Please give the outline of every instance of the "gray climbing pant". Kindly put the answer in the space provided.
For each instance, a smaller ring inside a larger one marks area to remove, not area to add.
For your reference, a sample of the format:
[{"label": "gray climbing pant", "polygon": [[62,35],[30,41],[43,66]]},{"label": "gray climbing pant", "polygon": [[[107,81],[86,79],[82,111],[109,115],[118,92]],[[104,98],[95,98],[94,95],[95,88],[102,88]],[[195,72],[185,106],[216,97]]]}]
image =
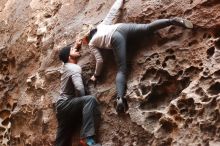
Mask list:
[{"label": "gray climbing pant", "polygon": [[157,30],[167,27],[171,25],[177,25],[181,26],[182,25],[177,23],[172,19],[160,19],[148,24],[140,24],[126,23],[119,25],[115,32],[113,33],[112,37],[111,44],[113,48],[115,59],[118,67],[118,71],[116,77],[116,84],[117,96],[121,98],[124,97],[124,96],[126,92],[126,75],[127,71],[126,54],[127,50],[126,43],[127,45],[127,40],[132,37],[132,38],[145,36],[148,34],[152,33]]},{"label": "gray climbing pant", "polygon": [[[56,107],[57,113],[56,115],[58,123],[57,136],[56,134],[55,146],[72,146],[72,138],[74,130],[74,124],[82,120],[82,126],[80,135],[82,139],[83,138],[87,137],[92,136],[95,134],[95,121],[94,123],[95,118],[99,118],[100,116],[100,112],[98,108],[98,106],[97,99],[93,96],[90,95],[86,96],[70,98],[63,100],[62,99],[58,101]],[[83,117],[80,120],[79,117]]]}]

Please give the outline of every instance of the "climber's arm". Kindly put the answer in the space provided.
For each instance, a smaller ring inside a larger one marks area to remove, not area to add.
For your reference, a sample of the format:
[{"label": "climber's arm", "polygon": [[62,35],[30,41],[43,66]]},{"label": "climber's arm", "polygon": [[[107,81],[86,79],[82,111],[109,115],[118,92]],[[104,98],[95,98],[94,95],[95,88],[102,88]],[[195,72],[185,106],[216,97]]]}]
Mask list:
[{"label": "climber's arm", "polygon": [[125,0],[116,0],[114,4],[112,6],[106,17],[104,19],[102,23],[100,24],[104,24],[109,25],[114,23],[114,20],[115,22],[118,18],[120,14],[120,9],[121,9],[123,5]]}]

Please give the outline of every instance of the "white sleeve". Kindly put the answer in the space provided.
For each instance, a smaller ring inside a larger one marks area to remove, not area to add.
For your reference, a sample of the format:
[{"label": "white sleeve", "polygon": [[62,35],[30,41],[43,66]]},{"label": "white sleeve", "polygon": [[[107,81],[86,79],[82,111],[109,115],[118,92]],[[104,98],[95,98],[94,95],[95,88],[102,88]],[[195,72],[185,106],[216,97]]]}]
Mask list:
[{"label": "white sleeve", "polygon": [[99,76],[101,72],[103,64],[103,58],[99,50],[97,50],[99,49],[95,47],[91,45],[92,46],[89,46],[92,52],[95,57],[96,61],[96,66],[94,75],[97,76]]},{"label": "white sleeve", "polygon": [[77,93],[81,94],[78,96],[85,96],[85,91],[82,79],[81,75],[75,74],[74,74],[71,76],[72,80],[72,81],[77,92]]},{"label": "white sleeve", "polygon": [[113,24],[113,22],[117,20],[120,14],[120,9],[122,8],[124,1],[125,0],[116,0],[114,4],[112,6],[106,17],[104,19],[102,23],[100,24],[104,24],[108,25]]}]

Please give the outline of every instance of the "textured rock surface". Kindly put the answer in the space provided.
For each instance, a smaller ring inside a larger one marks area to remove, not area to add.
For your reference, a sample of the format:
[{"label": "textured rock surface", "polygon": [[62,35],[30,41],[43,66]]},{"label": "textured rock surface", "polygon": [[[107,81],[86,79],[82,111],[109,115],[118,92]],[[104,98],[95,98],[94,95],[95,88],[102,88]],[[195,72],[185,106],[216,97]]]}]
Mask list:
[{"label": "textured rock surface", "polygon": [[[120,22],[130,22],[147,23],[160,18],[167,18],[178,16],[190,19],[195,25],[194,30],[188,30],[178,27],[169,27],[156,33],[139,45],[131,44],[129,53],[134,55],[130,57],[127,95],[130,108],[127,115],[122,117],[117,116],[114,109],[114,102],[115,90],[114,81],[116,69],[115,64],[111,61],[112,55],[104,52],[106,64],[105,73],[101,81],[95,89],[91,88],[92,93],[97,95],[101,105],[102,119],[98,137],[104,146],[167,146],[171,145],[192,146],[198,145],[211,146],[220,145],[220,66],[220,39],[220,0],[127,0]],[[48,146],[53,145],[57,125],[55,115],[54,98],[59,95],[59,69],[61,65],[57,58],[59,48],[73,42],[76,35],[81,29],[82,24],[96,24],[104,18],[114,0],[83,0],[79,1],[73,0],[0,0],[0,109],[0,145],[22,146],[26,145],[40,146]],[[85,79],[89,79],[94,69],[94,59],[85,46],[82,50],[83,56],[80,63],[83,67]]]}]

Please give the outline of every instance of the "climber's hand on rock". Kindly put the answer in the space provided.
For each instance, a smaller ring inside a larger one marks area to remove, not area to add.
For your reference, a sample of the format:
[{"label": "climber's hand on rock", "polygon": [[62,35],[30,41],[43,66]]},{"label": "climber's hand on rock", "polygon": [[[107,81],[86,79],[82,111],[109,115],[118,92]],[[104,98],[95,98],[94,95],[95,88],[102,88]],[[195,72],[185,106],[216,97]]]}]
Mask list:
[{"label": "climber's hand on rock", "polygon": [[97,79],[96,78],[94,74],[90,79],[91,81],[96,82]]},{"label": "climber's hand on rock", "polygon": [[89,79],[88,84],[92,83],[94,86],[95,87],[96,87],[97,81],[96,77],[94,75]]}]

